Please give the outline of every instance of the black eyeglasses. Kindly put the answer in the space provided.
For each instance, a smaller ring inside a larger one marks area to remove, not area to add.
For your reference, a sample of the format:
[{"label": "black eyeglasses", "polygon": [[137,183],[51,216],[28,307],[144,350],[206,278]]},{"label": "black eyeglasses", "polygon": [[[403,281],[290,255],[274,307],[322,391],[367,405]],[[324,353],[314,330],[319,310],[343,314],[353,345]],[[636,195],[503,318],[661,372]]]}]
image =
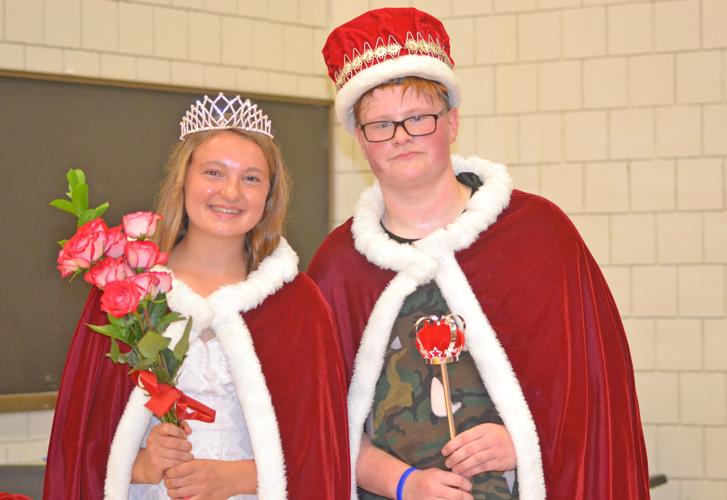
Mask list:
[{"label": "black eyeglasses", "polygon": [[411,116],[400,121],[395,121],[391,120],[370,122],[359,126],[362,131],[367,141],[372,143],[388,141],[394,137],[399,126],[403,127],[409,136],[416,137],[430,135],[436,131],[437,121],[439,117],[449,110],[449,108],[445,108],[439,112],[434,114],[423,114]]}]

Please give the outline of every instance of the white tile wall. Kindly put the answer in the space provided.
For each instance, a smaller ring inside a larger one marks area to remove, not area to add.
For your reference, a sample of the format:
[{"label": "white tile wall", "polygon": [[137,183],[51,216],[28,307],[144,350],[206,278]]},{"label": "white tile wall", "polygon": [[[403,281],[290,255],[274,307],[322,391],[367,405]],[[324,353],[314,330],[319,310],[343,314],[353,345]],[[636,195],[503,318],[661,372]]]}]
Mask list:
[{"label": "white tile wall", "polygon": [[153,23],[154,27],[154,54],[158,57],[186,60],[188,56],[188,27],[187,12],[179,9],[155,7]]},{"label": "white tile wall", "polygon": [[699,9],[701,3],[697,0],[689,1],[673,1],[655,2],[654,7],[654,30],[655,50],[660,51],[686,50],[698,48],[700,44],[700,14]]},{"label": "white tile wall", "polygon": [[617,5],[608,8],[607,23],[608,28],[607,37],[608,44],[607,49],[609,54],[627,54],[647,52],[652,49],[652,7],[647,1],[628,5]]},{"label": "white tile wall", "polygon": [[24,52],[24,46],[19,44],[0,43],[0,64],[4,68],[12,70],[20,70],[24,69],[24,61],[25,57]]},{"label": "white tile wall", "polygon": [[[494,78],[494,72],[492,68],[486,67],[471,67],[459,70],[459,76],[461,84],[463,107],[460,112],[460,116],[481,115],[490,115],[494,113],[494,97],[495,93]],[[468,104],[465,110],[464,103]]]},{"label": "white tile wall", "polygon": [[32,72],[55,73],[61,73],[63,68],[63,53],[62,49],[44,47],[28,46],[25,50],[25,69]]},{"label": "white tile wall", "polygon": [[622,57],[608,58],[586,59],[583,65],[583,84],[584,106],[588,108],[617,107],[624,106],[627,101],[627,59]]},{"label": "white tile wall", "polygon": [[700,320],[692,319],[658,319],[656,323],[656,368],[660,370],[698,370],[702,368],[702,325]]},{"label": "white tile wall", "polygon": [[704,47],[727,47],[727,31],[723,28],[727,22],[727,3],[721,0],[702,0],[702,41]]},{"label": "white tile wall", "polygon": [[678,207],[683,210],[700,210],[721,209],[723,205],[724,194],[722,176],[723,176],[722,159],[718,158],[702,158],[698,159],[682,160],[677,161],[677,199]]},{"label": "white tile wall", "polygon": [[563,121],[561,113],[551,113],[549,114],[521,115],[518,130],[519,134],[520,162],[559,162],[563,157]]},{"label": "white tile wall", "polygon": [[4,9],[5,24],[4,37],[8,41],[27,43],[42,43],[43,39],[43,0],[5,0],[5,11]]},{"label": "white tile wall", "polygon": [[611,111],[609,115],[609,154],[611,158],[622,159],[636,159],[653,157],[655,149],[654,138],[655,133],[654,126],[654,111],[650,108],[628,108]]},{"label": "white tile wall", "polygon": [[[493,8],[493,0],[451,0],[452,6],[452,12],[453,16],[468,16],[480,14],[486,14],[492,12]],[[426,8],[430,2],[424,2],[422,8],[426,10]],[[447,3],[439,1],[440,4]],[[417,6],[420,4],[417,1]]]},{"label": "white tile wall", "polygon": [[48,45],[70,47],[79,47],[81,43],[80,10],[81,0],[45,0],[43,3],[43,23],[44,31],[43,42]]},{"label": "white tile wall", "polygon": [[121,3],[119,5],[119,48],[120,52],[151,56],[154,52],[154,19],[152,6]]},{"label": "white tile wall", "polygon": [[457,67],[462,68],[466,66],[473,66],[475,58],[475,50],[474,19],[470,17],[468,18],[457,18],[449,20],[444,27],[449,31],[456,32],[460,35],[455,39],[451,40],[451,55]]},{"label": "white tile wall", "polygon": [[560,165],[556,164],[550,165],[542,165],[540,168],[540,194],[555,202],[566,212],[582,212],[584,195],[582,187],[583,169],[583,165],[574,163],[572,164]]},{"label": "white tile wall", "polygon": [[82,0],[81,9],[81,24],[82,44],[83,48],[87,49],[114,52],[118,49],[118,4],[114,2],[95,0]]},{"label": "white tile wall", "polygon": [[493,161],[509,164],[518,163],[518,119],[513,116],[499,116],[497,117],[485,117],[476,119],[476,153],[483,157],[487,157]]},{"label": "white tile wall", "polygon": [[599,111],[578,112],[566,113],[564,117],[564,155],[567,160],[600,160],[608,158],[608,130],[607,113]]},{"label": "white tile wall", "polygon": [[188,37],[189,43],[188,54],[190,60],[195,61],[209,63],[218,63],[221,58],[221,23],[219,15],[214,14],[191,12],[188,18]]},{"label": "white tile wall", "polygon": [[[589,212],[627,212],[629,205],[629,189],[627,163],[623,162],[606,162],[602,163],[590,163],[585,166],[585,210]],[[568,185],[563,188],[568,189]]]},{"label": "white tile wall", "polygon": [[73,75],[95,77],[100,76],[100,54],[96,52],[66,49],[63,53],[63,70],[65,74]]},{"label": "white tile wall", "polygon": [[561,38],[560,34],[561,18],[560,12],[553,11],[523,14],[518,17],[518,29],[519,59],[524,60],[549,60],[557,58],[561,55]]},{"label": "white tile wall", "polygon": [[602,7],[592,7],[594,8],[572,9],[564,11],[562,19],[563,27],[563,55],[567,58],[575,58],[601,56],[606,53],[606,10]]},{"label": "white tile wall", "polygon": [[657,260],[661,263],[703,263],[703,218],[701,213],[682,213],[663,213],[657,215]]},{"label": "white tile wall", "polygon": [[705,102],[718,102],[723,98],[722,85],[723,71],[722,64],[723,56],[720,51],[704,51],[700,52],[679,53],[676,60],[676,79],[677,101],[686,103]]},{"label": "white tile wall", "polygon": [[539,68],[539,110],[548,111],[578,109],[582,106],[582,97],[581,83],[582,67],[579,61],[566,60],[541,64]]},{"label": "white tile wall", "polygon": [[702,141],[701,130],[701,109],[697,106],[672,106],[657,108],[656,113],[656,155],[662,157],[679,157],[696,156],[700,154]]},{"label": "white tile wall", "polygon": [[502,62],[509,62],[517,60],[517,16],[494,16],[492,17],[480,17],[476,18],[475,22],[476,64],[488,64]]}]

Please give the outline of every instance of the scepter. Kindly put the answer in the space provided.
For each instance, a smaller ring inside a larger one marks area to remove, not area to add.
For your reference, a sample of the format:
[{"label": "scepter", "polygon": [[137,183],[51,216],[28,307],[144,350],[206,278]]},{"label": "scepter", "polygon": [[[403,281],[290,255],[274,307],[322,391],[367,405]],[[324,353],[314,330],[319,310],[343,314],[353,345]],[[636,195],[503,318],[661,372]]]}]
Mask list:
[{"label": "scepter", "polygon": [[450,314],[442,317],[434,316],[425,316],[418,319],[414,326],[418,350],[425,362],[430,365],[439,365],[441,370],[446,410],[447,414],[450,438],[452,439],[456,436],[451,399],[447,365],[451,363],[459,361],[460,354],[464,347],[464,338],[465,322],[458,314]]}]

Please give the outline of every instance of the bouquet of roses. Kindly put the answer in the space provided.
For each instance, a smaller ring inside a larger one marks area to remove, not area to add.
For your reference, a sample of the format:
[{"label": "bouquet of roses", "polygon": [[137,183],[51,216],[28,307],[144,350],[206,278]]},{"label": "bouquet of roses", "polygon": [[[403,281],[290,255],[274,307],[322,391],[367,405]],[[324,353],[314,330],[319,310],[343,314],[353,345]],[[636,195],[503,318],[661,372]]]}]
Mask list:
[{"label": "bouquet of roses", "polygon": [[[184,333],[173,349],[169,349],[171,339],[162,335],[169,324],[186,319],[181,315],[168,309],[166,294],[172,287],[172,277],[168,272],[151,270],[155,265],[166,264],[167,257],[150,238],[154,235],[160,216],[151,212],[136,212],[123,216],[121,225],[109,228],[101,217],[110,204],[104,203],[95,208],[88,208],[88,188],[83,170],[71,169],[67,174],[69,191],[66,199],[55,199],[49,204],[78,217],[77,231],[70,239],[61,241],[57,264],[63,278],[83,274],[84,280],[102,290],[101,309],[108,314],[109,325],[88,325],[93,331],[111,337],[111,347],[108,355],[113,362],[128,365],[134,381],[150,393],[151,398],[146,406],[163,421],[179,425],[182,419],[195,419],[209,422],[214,421],[215,414],[213,410],[186,396],[175,388],[177,375],[188,350],[192,319],[188,319]],[[126,346],[122,351],[119,342]]]}]

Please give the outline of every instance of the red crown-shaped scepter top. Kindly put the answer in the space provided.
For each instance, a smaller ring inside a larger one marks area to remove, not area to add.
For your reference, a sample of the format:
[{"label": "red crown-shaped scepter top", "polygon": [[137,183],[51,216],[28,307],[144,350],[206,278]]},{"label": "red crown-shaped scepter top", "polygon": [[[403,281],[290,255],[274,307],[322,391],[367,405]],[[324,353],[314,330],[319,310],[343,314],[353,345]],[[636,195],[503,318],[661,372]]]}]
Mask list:
[{"label": "red crown-shaped scepter top", "polygon": [[423,316],[414,324],[418,351],[427,364],[435,364],[440,365],[444,394],[445,406],[447,413],[449,432],[452,439],[456,436],[456,431],[451,400],[450,387],[447,368],[447,364],[458,361],[466,340],[464,334],[465,322],[458,314],[452,314],[441,317],[435,316]]},{"label": "red crown-shaped scepter top", "polygon": [[458,361],[464,346],[464,332],[465,326],[464,321],[459,315],[451,314],[443,317],[431,316],[426,316],[419,319],[415,325],[417,347],[424,360],[429,364],[445,364]]}]

